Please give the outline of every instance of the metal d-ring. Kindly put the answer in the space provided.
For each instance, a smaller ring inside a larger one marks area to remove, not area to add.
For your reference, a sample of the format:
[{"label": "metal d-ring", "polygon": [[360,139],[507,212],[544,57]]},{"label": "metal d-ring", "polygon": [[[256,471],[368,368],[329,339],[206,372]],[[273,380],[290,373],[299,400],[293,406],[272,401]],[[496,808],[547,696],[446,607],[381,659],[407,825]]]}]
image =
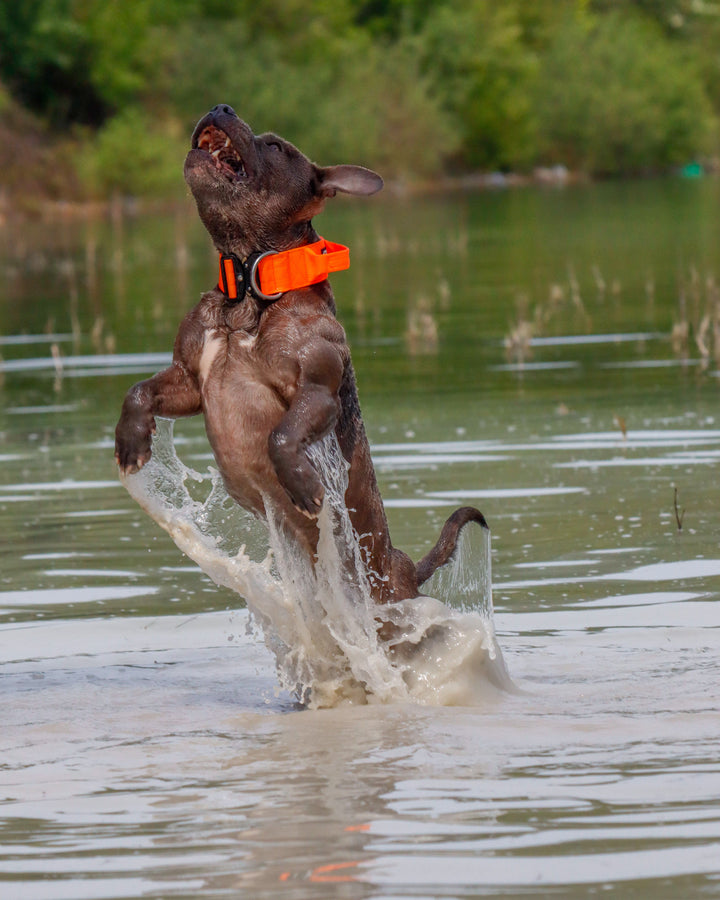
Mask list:
[{"label": "metal d-ring", "polygon": [[257,280],[259,263],[265,258],[272,255],[276,255],[279,251],[268,250],[253,257],[249,267],[248,276],[248,283],[251,294],[258,299],[269,302],[275,301],[282,296],[282,291],[271,295],[265,294],[261,291]]}]

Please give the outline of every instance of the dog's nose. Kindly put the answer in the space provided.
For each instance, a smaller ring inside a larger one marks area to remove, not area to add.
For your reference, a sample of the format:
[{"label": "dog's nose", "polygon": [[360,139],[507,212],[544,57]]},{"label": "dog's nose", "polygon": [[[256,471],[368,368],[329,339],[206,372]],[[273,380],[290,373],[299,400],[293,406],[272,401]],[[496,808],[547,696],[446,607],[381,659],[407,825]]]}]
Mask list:
[{"label": "dog's nose", "polygon": [[211,110],[211,114],[224,114],[232,116],[237,117],[237,115],[233,108],[228,105],[224,104],[218,104]]}]

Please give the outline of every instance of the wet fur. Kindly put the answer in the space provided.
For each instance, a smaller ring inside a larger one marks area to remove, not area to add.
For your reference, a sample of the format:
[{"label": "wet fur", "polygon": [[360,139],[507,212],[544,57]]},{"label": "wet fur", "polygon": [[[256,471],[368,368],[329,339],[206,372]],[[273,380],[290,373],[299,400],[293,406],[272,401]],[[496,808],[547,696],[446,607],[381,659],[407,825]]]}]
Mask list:
[{"label": "wet fur", "polygon": [[[471,520],[487,527],[480,512],[468,506],[456,511],[447,522],[435,547],[416,567],[410,558],[392,545],[360,411],[354,374],[344,331],[336,319],[333,295],[328,281],[290,292],[268,305],[249,296],[232,303],[216,288],[206,293],[180,324],[170,367],[127,391],[116,431],[116,459],[123,473],[134,473],[149,460],[156,416],[175,418],[203,413],[208,437],[228,491],[239,504],[265,519],[270,504],[285,533],[313,560],[318,539],[317,518],[325,491],[305,452],[308,446],[334,429],[350,471],[346,503],[365,558],[374,600],[380,603],[417,596],[421,584],[453,555],[460,529]],[[274,135],[255,135],[230,107],[220,105],[197,124],[185,165],[185,176],[202,219],[218,251],[244,259],[255,252],[271,249],[280,251],[318,240],[310,220],[338,190],[359,196],[373,194],[383,186],[379,175],[358,166],[317,167],[289,143]]]}]

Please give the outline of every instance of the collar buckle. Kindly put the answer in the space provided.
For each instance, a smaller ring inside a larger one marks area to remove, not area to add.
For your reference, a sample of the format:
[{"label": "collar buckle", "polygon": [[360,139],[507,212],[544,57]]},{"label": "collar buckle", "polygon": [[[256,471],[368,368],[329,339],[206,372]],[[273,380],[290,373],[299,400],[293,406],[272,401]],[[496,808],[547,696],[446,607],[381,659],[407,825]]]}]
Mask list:
[{"label": "collar buckle", "polygon": [[219,265],[219,278],[218,285],[223,294],[230,300],[241,302],[247,291],[247,283],[244,265],[238,257],[232,254],[220,254]]},{"label": "collar buckle", "polygon": [[270,256],[277,255],[279,251],[271,250],[266,251],[253,254],[246,260],[245,266],[247,273],[247,289],[254,298],[268,303],[273,302],[280,298],[283,292],[279,292],[271,294],[266,294],[261,291],[258,281],[258,268],[261,261]]}]

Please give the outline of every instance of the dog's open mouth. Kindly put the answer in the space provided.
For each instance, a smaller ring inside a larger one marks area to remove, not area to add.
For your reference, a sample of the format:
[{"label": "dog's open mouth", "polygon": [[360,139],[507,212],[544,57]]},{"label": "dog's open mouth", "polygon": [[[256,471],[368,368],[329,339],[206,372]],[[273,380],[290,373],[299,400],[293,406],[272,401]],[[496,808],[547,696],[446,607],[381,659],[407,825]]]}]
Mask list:
[{"label": "dog's open mouth", "polygon": [[247,177],[247,172],[242,158],[233,146],[230,137],[223,131],[214,126],[209,126],[202,131],[197,140],[197,148],[208,153],[218,170],[229,177],[235,179]]}]

